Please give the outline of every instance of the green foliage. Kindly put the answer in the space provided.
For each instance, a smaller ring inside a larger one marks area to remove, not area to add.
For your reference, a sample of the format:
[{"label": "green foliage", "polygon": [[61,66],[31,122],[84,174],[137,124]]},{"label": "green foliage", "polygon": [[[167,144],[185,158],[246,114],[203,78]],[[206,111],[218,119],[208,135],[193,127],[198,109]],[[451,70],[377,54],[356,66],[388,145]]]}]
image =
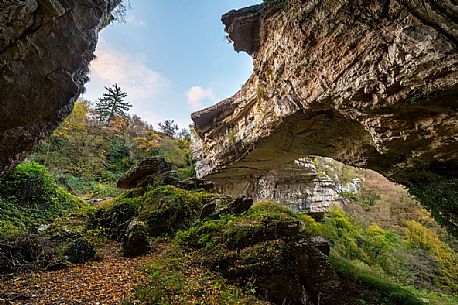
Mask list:
[{"label": "green foliage", "polygon": [[72,212],[84,209],[88,205],[67,192],[59,186],[51,175],[44,166],[31,162],[24,162],[16,167],[12,174],[7,177],[0,179],[0,237],[7,237],[52,221],[56,218],[72,211]]},{"label": "green foliage", "polygon": [[47,171],[46,168],[35,163],[23,163],[18,166],[8,178],[1,179],[0,182],[2,186],[0,190],[0,196],[1,196],[15,202],[19,202],[27,206],[35,206],[47,203],[55,190],[55,185],[53,184],[53,180]]},{"label": "green foliage", "polygon": [[64,187],[68,190],[75,194],[82,195],[87,199],[98,198],[115,197],[122,193],[120,189],[116,187],[116,182],[121,175],[113,174],[108,177],[107,175],[107,181],[95,181],[88,177],[81,177],[75,176],[71,174],[60,174],[56,179],[60,185]]},{"label": "green foliage", "polygon": [[449,247],[432,231],[415,221],[409,221],[405,230],[405,236],[401,235],[392,230],[385,230],[374,224],[365,227],[358,223],[352,218],[346,215],[340,208],[335,207],[326,215],[320,224],[308,216],[302,216],[308,231],[314,234],[322,235],[330,242],[332,256],[352,262],[359,266],[365,266],[375,273],[383,277],[389,278],[393,281],[426,289],[433,289],[450,293],[456,293],[457,289],[456,283],[458,278],[457,259],[456,253]]},{"label": "green foliage", "polygon": [[93,109],[87,101],[77,101],[72,112],[47,140],[42,143],[31,157],[32,160],[44,165],[57,177],[58,182],[66,188],[71,193],[88,198],[100,198],[116,196],[120,194],[120,190],[116,188],[116,182],[131,166],[145,158],[155,155],[164,157],[179,174],[179,179],[184,179],[194,176],[194,166],[189,146],[191,140],[189,132],[185,129],[178,133],[173,133],[174,138],[167,134],[154,131],[152,127],[135,115],[123,117],[118,116],[106,123],[96,119],[97,111]]},{"label": "green foliage", "polygon": [[434,259],[437,269],[433,277],[435,284],[445,290],[448,290],[454,293],[458,293],[458,255],[447,245],[442,241],[439,238],[435,233],[421,225],[420,223],[412,220],[407,223],[407,227],[405,230],[406,239],[410,246],[416,249],[421,249],[428,252]]},{"label": "green foliage", "polygon": [[174,138],[178,129],[179,129],[177,124],[175,124],[174,120],[165,120],[164,122],[160,122],[158,125],[161,131],[167,135],[171,138]]},{"label": "green foliage", "polygon": [[130,221],[136,216],[147,224],[149,233],[154,236],[165,234],[173,233],[180,229],[185,229],[195,222],[200,213],[203,201],[207,201],[215,195],[206,192],[190,191],[184,190],[171,186],[158,186],[140,196],[135,196],[134,192],[130,192],[124,193],[112,200],[103,203],[91,217],[90,224],[90,229],[100,229],[108,238],[121,241],[124,236]]},{"label": "green foliage", "polygon": [[146,193],[143,198],[143,205],[140,212],[140,218],[146,222],[152,235],[155,236],[167,233],[172,233],[179,229],[183,229],[188,227],[196,220],[200,213],[203,199],[212,197],[210,193],[183,190],[172,186],[160,186]]},{"label": "green foliage", "polygon": [[113,120],[117,117],[126,117],[126,112],[133,106],[123,100],[127,97],[127,93],[121,91],[120,87],[115,83],[112,88],[104,87],[108,92],[103,94],[103,96],[96,104],[96,110],[98,114],[99,120],[105,122],[109,122]]},{"label": "green foliage", "polygon": [[223,255],[231,249],[241,249],[259,242],[266,239],[275,239],[291,229],[291,236],[298,232],[295,228],[299,229],[299,221],[299,217],[283,206],[277,203],[270,201],[264,201],[257,204],[248,211],[241,215],[223,214],[217,219],[208,219],[205,221],[200,221],[187,230],[177,231],[176,240],[179,244],[205,249],[218,257],[219,253]]}]

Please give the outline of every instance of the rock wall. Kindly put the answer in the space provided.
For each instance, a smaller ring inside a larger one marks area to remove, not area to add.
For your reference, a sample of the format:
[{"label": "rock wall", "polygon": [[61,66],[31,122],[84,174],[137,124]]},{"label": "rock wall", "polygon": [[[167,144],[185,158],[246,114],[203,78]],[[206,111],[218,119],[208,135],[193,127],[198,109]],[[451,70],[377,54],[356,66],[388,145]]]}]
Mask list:
[{"label": "rock wall", "polygon": [[305,159],[299,159],[281,168],[272,170],[266,173],[258,175],[252,175],[249,177],[227,177],[221,180],[215,179],[219,191],[230,195],[237,196],[244,194],[258,201],[265,199],[273,200],[280,202],[296,212],[304,212],[312,214],[320,214],[329,210],[332,204],[340,203],[341,199],[336,190],[337,188],[336,184],[325,174],[319,175],[312,161]]},{"label": "rock wall", "polygon": [[5,0],[0,2],[0,176],[10,172],[17,163],[33,150],[37,143],[58,125],[70,112],[76,99],[82,91],[84,83],[88,80],[88,64],[92,60],[97,41],[98,32],[111,21],[112,17],[110,13],[121,0],[70,0],[66,1],[50,0]]},{"label": "rock wall", "polygon": [[458,82],[458,11],[455,1],[411,0],[298,0],[280,1],[270,0],[261,5],[227,13],[222,19],[235,50],[250,53],[254,60],[254,73],[240,91],[226,100],[191,115],[201,139],[195,154],[198,176],[217,181],[247,179],[281,169],[297,159],[309,155],[330,157],[347,164],[376,170],[392,180],[406,185],[442,221],[456,228],[458,221],[458,138],[457,110]]}]

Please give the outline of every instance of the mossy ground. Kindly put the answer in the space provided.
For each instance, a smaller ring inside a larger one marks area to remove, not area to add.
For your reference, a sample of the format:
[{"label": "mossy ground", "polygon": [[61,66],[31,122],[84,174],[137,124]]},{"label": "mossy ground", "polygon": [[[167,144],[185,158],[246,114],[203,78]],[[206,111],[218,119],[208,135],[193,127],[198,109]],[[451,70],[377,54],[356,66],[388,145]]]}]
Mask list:
[{"label": "mossy ground", "polygon": [[26,231],[35,230],[41,225],[48,224],[61,217],[67,217],[86,214],[90,209],[87,203],[72,195],[59,186],[55,180],[44,167],[36,163],[25,162],[19,165],[10,176],[0,179],[0,238],[13,238]]},{"label": "mossy ground", "polygon": [[[254,297],[252,291],[229,284],[220,274],[211,271],[203,266],[202,267],[201,256],[198,251],[189,251],[181,247],[172,239],[162,239],[155,245],[156,251],[153,259],[146,265],[144,269],[148,275],[148,284],[137,287],[134,293],[135,298],[139,299],[146,304],[239,304],[269,304]],[[124,304],[133,304],[133,302],[126,301]]]}]

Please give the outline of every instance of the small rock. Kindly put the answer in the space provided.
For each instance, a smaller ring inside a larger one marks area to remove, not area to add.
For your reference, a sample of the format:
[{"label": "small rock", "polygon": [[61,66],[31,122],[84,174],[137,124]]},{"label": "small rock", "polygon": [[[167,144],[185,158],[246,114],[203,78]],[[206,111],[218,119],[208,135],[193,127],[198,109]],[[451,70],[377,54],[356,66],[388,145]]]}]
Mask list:
[{"label": "small rock", "polygon": [[114,197],[105,197],[107,198],[95,199],[91,199],[85,200],[91,205],[99,205],[106,201],[114,199]]},{"label": "small rock", "polygon": [[129,224],[127,230],[126,237],[124,241],[122,246],[123,250],[123,255],[126,257],[136,257],[141,256],[146,254],[150,251],[150,247],[148,238],[147,227],[144,222],[137,219],[133,219]]},{"label": "small rock", "polygon": [[230,203],[228,207],[229,211],[235,214],[240,214],[250,209],[253,204],[253,199],[245,196],[240,196],[242,197],[237,198],[232,202]]},{"label": "small rock", "polygon": [[200,216],[200,219],[203,219],[207,217],[216,211],[217,204],[213,200],[213,202],[208,203],[203,206]]},{"label": "small rock", "polygon": [[46,268],[46,270],[51,271],[56,271],[68,268],[70,266],[67,263],[63,262],[52,262],[54,263],[50,263]]},{"label": "small rock", "polygon": [[328,242],[325,238],[318,236],[313,236],[312,238],[311,236],[311,241],[315,247],[328,257],[330,252],[330,247]]}]

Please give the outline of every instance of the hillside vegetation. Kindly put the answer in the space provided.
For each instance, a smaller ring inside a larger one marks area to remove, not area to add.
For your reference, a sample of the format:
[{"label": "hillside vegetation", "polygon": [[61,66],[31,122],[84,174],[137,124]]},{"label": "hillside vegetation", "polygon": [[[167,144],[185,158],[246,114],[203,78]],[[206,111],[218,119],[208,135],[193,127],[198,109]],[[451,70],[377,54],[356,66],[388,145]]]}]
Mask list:
[{"label": "hillside vegetation", "polygon": [[[190,152],[190,133],[185,131],[178,133],[172,121],[163,122],[161,131],[156,131],[136,116],[119,117],[107,123],[97,120],[97,115],[87,102],[78,102],[71,116],[44,142],[30,159],[18,166],[12,174],[0,181],[0,273],[14,274],[1,278],[0,299],[10,304],[24,291],[42,298],[74,295],[75,300],[92,300],[94,295],[103,294],[103,300],[109,304],[272,304],[336,304],[336,299],[345,304],[457,304],[458,263],[456,243],[402,187],[393,184],[374,172],[349,167],[328,159],[318,158],[314,161],[318,171],[331,177],[337,184],[345,186],[358,180],[358,188],[341,188],[342,205],[333,207],[320,221],[303,214],[294,214],[279,203],[268,201],[259,202],[247,210],[235,212],[227,207],[234,198],[200,189],[184,190],[157,180],[147,187],[122,191],[116,187],[116,180],[133,165],[147,156],[165,156],[181,180],[193,175],[193,168]],[[140,260],[120,257],[134,219],[146,238],[148,254]],[[43,291],[38,287],[49,287],[39,279],[53,278],[54,269],[64,269],[55,273],[63,284],[66,277],[89,284],[87,289],[76,292],[62,291],[57,286]],[[85,266],[100,273],[115,270],[124,278],[106,277],[112,287],[119,287],[120,292],[107,295],[98,290],[102,285],[88,275]],[[91,205],[82,199],[107,197],[101,204]],[[213,204],[217,207],[215,212],[202,216],[202,210]],[[20,271],[32,272],[30,276],[15,274]],[[329,250],[326,245],[319,236],[329,241]]]},{"label": "hillside vegetation", "polygon": [[97,111],[87,101],[77,101],[72,112],[58,128],[43,142],[29,159],[38,162],[50,170],[56,177],[60,184],[73,194],[87,198],[100,198],[119,195],[120,191],[116,187],[116,182],[131,166],[149,156],[156,155],[165,157],[172,165],[182,179],[192,176],[193,172],[191,153],[189,147],[192,135],[188,129],[178,131],[178,127],[171,121],[164,122],[159,132],[136,115],[118,116],[109,121],[100,120]]}]

